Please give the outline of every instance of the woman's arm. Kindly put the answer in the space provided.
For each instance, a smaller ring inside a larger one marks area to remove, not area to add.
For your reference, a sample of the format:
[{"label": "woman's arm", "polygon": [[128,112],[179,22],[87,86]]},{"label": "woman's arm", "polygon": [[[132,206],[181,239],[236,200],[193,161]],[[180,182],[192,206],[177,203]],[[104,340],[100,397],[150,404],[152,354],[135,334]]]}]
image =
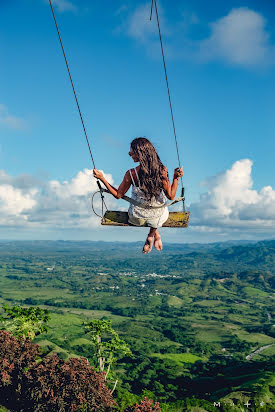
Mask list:
[{"label": "woman's arm", "polygon": [[184,174],[182,166],[181,168],[176,168],[174,171],[174,175],[172,185],[171,185],[169,180],[168,177],[168,172],[166,166],[163,170],[163,189],[167,198],[172,201],[175,197],[177,191],[178,185],[178,181],[180,177]]},{"label": "woman's arm", "polygon": [[124,196],[124,195],[129,189],[131,185],[131,180],[129,171],[127,171],[120,185],[117,189],[110,184],[108,182],[105,178],[102,172],[96,169],[93,169],[93,173],[94,177],[100,180],[105,186],[108,190],[115,198],[119,199]]}]

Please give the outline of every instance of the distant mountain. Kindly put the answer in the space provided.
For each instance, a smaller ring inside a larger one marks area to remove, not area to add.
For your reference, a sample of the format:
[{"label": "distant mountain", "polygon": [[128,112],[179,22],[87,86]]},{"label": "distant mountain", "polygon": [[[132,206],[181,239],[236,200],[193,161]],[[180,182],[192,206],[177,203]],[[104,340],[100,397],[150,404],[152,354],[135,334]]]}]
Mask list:
[{"label": "distant mountain", "polygon": [[256,266],[261,265],[275,265],[275,240],[271,240],[269,241],[264,241],[258,242],[253,245],[242,245],[229,247],[221,250],[217,253],[213,253],[219,260],[239,262],[240,261],[247,264]]},{"label": "distant mountain", "polygon": [[190,244],[166,244],[164,249],[161,253],[154,251],[145,257],[141,252],[142,242],[135,242],[131,243],[125,242],[61,241],[14,241],[0,242],[0,255],[15,255],[19,256],[30,255],[52,255],[59,256],[68,254],[76,259],[91,259],[99,266],[108,263],[110,269],[122,270],[137,270],[141,273],[155,272],[162,273],[183,273],[187,275],[213,273],[240,273],[244,271],[254,270],[275,272],[275,239],[257,242],[239,241],[218,242],[209,244],[194,243]]}]

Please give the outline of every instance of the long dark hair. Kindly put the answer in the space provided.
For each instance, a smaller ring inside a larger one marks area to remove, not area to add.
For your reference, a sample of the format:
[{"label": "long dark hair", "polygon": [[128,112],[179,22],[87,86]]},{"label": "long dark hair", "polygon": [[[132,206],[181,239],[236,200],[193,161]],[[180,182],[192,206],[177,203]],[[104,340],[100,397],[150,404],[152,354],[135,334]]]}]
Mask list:
[{"label": "long dark hair", "polygon": [[158,196],[163,188],[163,180],[162,173],[164,166],[161,161],[154,146],[149,140],[144,137],[140,137],[134,139],[131,143],[131,148],[138,158],[140,163],[139,177],[140,183],[140,189],[144,192],[146,199],[150,200],[154,197]]}]

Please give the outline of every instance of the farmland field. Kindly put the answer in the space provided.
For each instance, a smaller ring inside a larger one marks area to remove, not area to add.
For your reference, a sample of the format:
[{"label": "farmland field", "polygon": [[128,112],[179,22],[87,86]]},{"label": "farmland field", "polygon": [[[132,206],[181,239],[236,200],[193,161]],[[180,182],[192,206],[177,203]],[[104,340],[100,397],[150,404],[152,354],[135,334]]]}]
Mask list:
[{"label": "farmland field", "polygon": [[[275,241],[269,241],[249,244],[183,245],[168,245],[162,254],[153,253],[149,256],[139,256],[136,244],[77,242],[4,242],[0,243],[0,304],[31,306],[38,306],[51,312],[47,332],[36,337],[35,342],[39,343],[45,353],[57,353],[63,359],[80,356],[87,357],[92,365],[97,366],[93,345],[85,333],[83,323],[92,319],[111,320],[113,329],[130,345],[133,357],[119,359],[112,373],[120,381],[115,394],[118,401],[127,396],[139,397],[147,393],[154,399],[160,401],[164,410],[181,411],[187,399],[197,399],[197,406],[203,405],[204,410],[213,410],[213,402],[217,400],[224,401],[234,398],[241,405],[247,396],[256,404],[262,395],[267,405],[271,405],[274,399],[274,374],[272,360],[275,346],[270,346],[248,361],[247,356],[265,345],[274,345],[274,255]],[[258,252],[263,251],[260,263],[256,265]]]}]

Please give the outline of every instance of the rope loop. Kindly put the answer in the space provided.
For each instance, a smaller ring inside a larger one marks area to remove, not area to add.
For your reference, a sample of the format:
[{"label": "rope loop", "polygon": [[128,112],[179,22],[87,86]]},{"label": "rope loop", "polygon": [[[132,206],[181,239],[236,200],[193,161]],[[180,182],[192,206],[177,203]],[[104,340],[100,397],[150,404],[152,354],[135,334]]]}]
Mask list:
[{"label": "rope loop", "polygon": [[94,213],[94,214],[102,219],[104,215],[103,210],[103,201],[102,204],[101,214],[102,213],[100,216],[95,210],[94,203],[94,199],[97,194],[101,192],[99,191],[97,191],[93,193],[91,201],[91,206]]}]

